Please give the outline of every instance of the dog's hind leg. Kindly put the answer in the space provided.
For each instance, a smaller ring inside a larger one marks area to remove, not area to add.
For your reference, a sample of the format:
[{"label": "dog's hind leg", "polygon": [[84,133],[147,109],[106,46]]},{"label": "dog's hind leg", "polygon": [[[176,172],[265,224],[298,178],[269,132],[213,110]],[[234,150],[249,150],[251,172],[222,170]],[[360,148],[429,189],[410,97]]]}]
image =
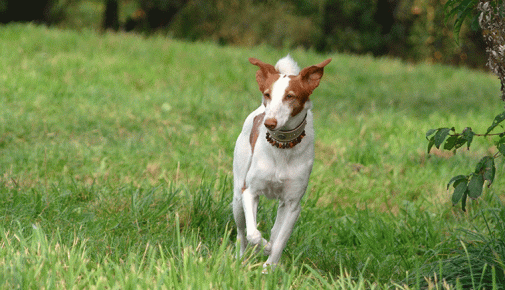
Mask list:
[{"label": "dog's hind leg", "polygon": [[235,194],[233,200],[233,210],[234,218],[237,228],[237,239],[240,244],[240,257],[242,257],[244,253],[247,246],[246,231],[246,222],[245,215],[242,203],[242,199],[240,195]]}]

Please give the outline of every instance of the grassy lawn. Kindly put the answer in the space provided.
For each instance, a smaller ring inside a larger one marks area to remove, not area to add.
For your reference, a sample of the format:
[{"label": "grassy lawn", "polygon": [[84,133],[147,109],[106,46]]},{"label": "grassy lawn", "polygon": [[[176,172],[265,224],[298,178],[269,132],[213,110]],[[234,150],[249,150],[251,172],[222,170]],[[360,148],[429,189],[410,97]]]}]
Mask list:
[{"label": "grassy lawn", "polygon": [[[476,139],[470,151],[462,150],[455,155],[437,150],[427,155],[425,133],[429,128],[471,126],[475,132],[484,132],[503,105],[499,99],[499,81],[492,75],[460,68],[426,64],[412,65],[393,59],[343,55],[320,55],[304,50],[289,51],[302,67],[333,57],[313,98],[316,136],[316,159],[301,215],[276,272],[262,276],[261,265],[266,258],[250,252],[244,260],[236,260],[235,231],[231,208],[233,147],[245,117],[260,104],[260,96],[254,76],[256,69],[246,59],[253,56],[272,64],[289,52],[263,47],[249,49],[222,47],[207,43],[187,43],[159,36],[145,37],[127,34],[98,34],[87,29],[77,32],[26,25],[0,25],[0,288],[192,289],[252,289],[293,288],[348,289],[425,288],[430,287],[503,289],[505,248],[503,241],[505,213],[501,201],[505,181],[501,177],[504,162],[498,161],[496,182],[484,191],[483,198],[469,203],[467,214],[452,206],[446,184],[453,175],[469,173],[480,158],[492,150],[493,139]],[[259,210],[260,229],[268,237],[277,203],[262,199]]]}]

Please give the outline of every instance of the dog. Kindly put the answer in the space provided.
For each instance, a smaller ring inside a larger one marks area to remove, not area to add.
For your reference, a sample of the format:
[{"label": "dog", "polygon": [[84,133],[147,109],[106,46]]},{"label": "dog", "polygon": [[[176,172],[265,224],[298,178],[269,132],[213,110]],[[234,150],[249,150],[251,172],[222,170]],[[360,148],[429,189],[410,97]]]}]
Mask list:
[{"label": "dog", "polygon": [[[314,159],[314,139],[313,118],[309,96],[319,84],[324,72],[324,67],[330,62],[331,58],[320,63],[300,70],[296,62],[288,55],[277,62],[275,66],[263,62],[255,58],[249,58],[250,63],[260,68],[256,73],[256,80],[263,96],[261,105],[247,117],[235,145],[233,165],[234,183],[233,212],[237,230],[237,239],[240,244],[240,256],[242,256],[249,244],[269,256],[263,267],[265,272],[277,265],[301,211],[300,202],[307,188]],[[279,199],[276,219],[268,243],[257,228],[256,216],[259,198],[261,194],[270,199]]]}]

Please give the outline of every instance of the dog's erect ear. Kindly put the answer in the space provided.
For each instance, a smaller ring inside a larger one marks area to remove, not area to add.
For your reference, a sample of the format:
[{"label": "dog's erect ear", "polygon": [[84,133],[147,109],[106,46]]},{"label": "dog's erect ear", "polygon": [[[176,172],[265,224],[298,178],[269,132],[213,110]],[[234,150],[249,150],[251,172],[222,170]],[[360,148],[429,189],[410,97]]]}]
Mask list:
[{"label": "dog's erect ear", "polygon": [[271,75],[273,74],[277,74],[278,73],[273,65],[268,64],[261,61],[255,58],[249,58],[249,62],[254,65],[258,66],[261,69],[257,71],[256,75],[256,79],[259,86],[260,91],[263,92],[265,91],[266,87],[265,88],[267,78]]},{"label": "dog's erect ear", "polygon": [[299,75],[305,87],[311,91],[313,91],[319,84],[321,78],[322,78],[324,71],[324,67],[333,59],[329,58],[319,64],[304,68],[300,73]]}]

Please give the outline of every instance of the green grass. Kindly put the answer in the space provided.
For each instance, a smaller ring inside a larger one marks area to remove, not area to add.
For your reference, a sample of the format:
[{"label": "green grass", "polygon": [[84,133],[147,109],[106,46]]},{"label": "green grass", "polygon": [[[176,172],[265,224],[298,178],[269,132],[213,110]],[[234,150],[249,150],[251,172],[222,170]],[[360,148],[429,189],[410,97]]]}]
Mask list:
[{"label": "green grass", "polygon": [[[505,249],[505,211],[500,200],[505,181],[499,177],[504,165],[499,161],[497,179],[478,202],[470,202],[466,215],[452,206],[445,185],[451,176],[471,171],[475,163],[492,148],[492,139],[477,139],[469,152],[463,150],[454,156],[439,151],[427,156],[424,136],[427,129],[445,126],[470,127],[482,133],[501,110],[498,80],[490,74],[451,67],[426,64],[411,65],[393,59],[343,55],[321,55],[299,49],[289,53],[304,67],[330,57],[334,58],[313,97],[316,137],[316,159],[302,213],[276,272],[261,275],[263,256],[249,252],[243,260],[236,259],[235,230],[231,211],[233,147],[245,117],[261,103],[254,77],[255,69],[246,59],[251,56],[272,63],[289,52],[262,47],[251,49],[218,46],[207,43],[187,43],[159,36],[145,37],[127,34],[98,34],[87,29],[78,32],[25,25],[0,26],[0,237],[0,289],[69,288],[253,289],[298,288],[334,289],[443,288],[503,289]],[[276,211],[275,201],[260,200],[259,227],[267,237]]]}]

